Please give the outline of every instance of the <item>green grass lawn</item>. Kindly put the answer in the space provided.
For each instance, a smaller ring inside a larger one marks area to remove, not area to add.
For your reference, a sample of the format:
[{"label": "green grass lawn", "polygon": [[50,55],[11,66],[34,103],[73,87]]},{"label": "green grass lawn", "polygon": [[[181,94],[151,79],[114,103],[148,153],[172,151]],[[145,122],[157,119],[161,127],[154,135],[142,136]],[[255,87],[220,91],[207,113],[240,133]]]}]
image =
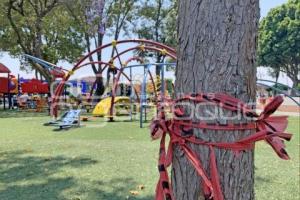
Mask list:
[{"label": "green grass lawn", "polygon": [[[42,115],[35,117],[31,114],[24,114],[18,118],[13,113],[0,113],[0,200],[102,200],[140,199],[145,200],[153,199],[156,182],[159,176],[156,169],[159,144],[158,141],[152,142],[149,137],[149,132],[148,128],[140,129],[138,122],[119,122],[107,124],[99,119],[91,122],[86,122],[86,127],[59,132],[54,132],[51,127],[45,127],[40,125],[50,119]],[[256,157],[256,195],[258,200],[276,199],[281,200],[299,200],[299,118],[290,118],[289,131],[295,133],[293,141],[288,144],[288,151],[293,160],[287,161],[280,160],[269,146],[263,143],[257,144]],[[132,196],[129,191],[139,190],[138,196]],[[137,189],[139,185],[145,185],[144,191]]]}]

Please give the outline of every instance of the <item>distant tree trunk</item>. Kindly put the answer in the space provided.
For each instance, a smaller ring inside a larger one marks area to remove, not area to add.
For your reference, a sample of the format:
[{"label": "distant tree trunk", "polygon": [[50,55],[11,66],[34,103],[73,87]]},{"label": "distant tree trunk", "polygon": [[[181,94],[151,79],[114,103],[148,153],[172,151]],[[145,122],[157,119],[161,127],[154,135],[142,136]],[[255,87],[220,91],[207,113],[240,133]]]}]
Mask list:
[{"label": "distant tree trunk", "polygon": [[[155,23],[155,40],[156,42],[160,42],[159,38],[160,36],[159,31],[161,24],[161,16],[162,4],[163,4],[162,0],[158,0],[157,3],[158,4],[157,7],[156,14],[157,12]],[[156,71],[155,69],[156,75],[156,77],[159,77],[161,72],[161,66],[156,66]],[[162,57],[161,53],[158,52],[156,56],[156,62],[159,63],[161,62]]]},{"label": "distant tree trunk", "polygon": [[292,79],[293,84],[292,88],[294,89],[291,91],[291,95],[294,96],[298,95],[297,94],[297,92],[296,92],[298,89],[298,85],[300,84],[300,80],[299,80],[298,76],[294,76]]},{"label": "distant tree trunk", "polygon": [[[278,85],[278,81],[280,74],[280,70],[277,70],[275,75],[276,77],[275,82],[275,86],[277,89]],[[278,92],[275,90],[274,93],[276,96]]]},{"label": "distant tree trunk", "polygon": [[300,81],[299,80],[295,80],[294,82],[293,80],[293,87],[292,85],[293,90],[291,92],[292,97],[293,96],[297,96],[298,95],[296,91],[299,90],[298,87],[300,83]]},{"label": "distant tree trunk", "polygon": [[[258,25],[259,19],[259,0],[185,0],[179,2],[178,37],[179,37],[178,58],[178,63],[176,71],[176,83],[175,87],[177,95],[202,92],[208,93],[222,92],[238,98],[246,102],[255,102],[256,90],[256,66],[255,68]],[[215,149],[216,157],[223,194],[226,200],[254,200],[254,151],[249,151],[244,152],[237,158],[232,151],[221,149]],[[200,178],[196,173],[194,169],[178,147],[175,147],[175,151],[173,160],[172,179],[175,199],[182,200],[200,200],[204,199],[200,184]],[[236,131],[232,132],[228,131],[195,130],[194,134],[205,141],[230,142],[243,138],[253,132],[250,131]],[[207,170],[209,166],[209,151],[207,147],[198,145],[189,145],[196,151],[204,166]],[[201,116],[206,116],[204,111],[212,109],[214,106],[203,106],[201,111]],[[224,118],[218,115],[216,121],[224,123]],[[228,111],[224,111],[228,115],[232,114]]]},{"label": "distant tree trunk", "polygon": [[[155,71],[156,77],[159,76],[160,76],[161,72],[161,65],[156,65]],[[157,53],[156,58],[156,63],[161,63],[162,61],[163,56],[159,53]]]},{"label": "distant tree trunk", "polygon": [[[98,68],[95,72],[94,70],[96,77],[96,86],[95,97],[95,99],[97,103],[100,99],[100,97],[104,94],[105,88],[102,73],[102,68],[101,64],[98,64]],[[99,33],[97,33],[97,38],[98,38],[97,42],[98,47],[102,46],[103,42],[103,35]],[[100,52],[97,52],[97,60],[100,61],[102,60],[102,51],[98,51]]]},{"label": "distant tree trunk", "polygon": [[299,79],[295,79],[293,83],[293,88],[296,88],[297,89],[300,83],[300,80]]}]

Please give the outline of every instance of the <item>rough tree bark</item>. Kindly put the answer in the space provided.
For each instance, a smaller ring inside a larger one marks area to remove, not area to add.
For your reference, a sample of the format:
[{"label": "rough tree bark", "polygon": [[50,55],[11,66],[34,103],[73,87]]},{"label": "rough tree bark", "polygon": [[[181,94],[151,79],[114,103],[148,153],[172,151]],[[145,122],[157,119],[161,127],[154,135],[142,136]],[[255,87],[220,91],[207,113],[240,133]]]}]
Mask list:
[{"label": "rough tree bark", "polygon": [[[259,17],[259,0],[180,0],[179,5],[178,34],[179,38],[178,57],[178,63],[176,71],[176,91],[177,95],[189,93],[206,92],[222,92],[238,98],[246,102],[255,101],[256,91],[256,66],[255,68],[256,56],[257,36]],[[254,151],[243,152],[240,157],[236,157],[232,151],[215,149],[221,184],[225,200],[250,200],[254,199]],[[194,169],[178,147],[175,147],[174,159],[172,169],[172,179],[175,198],[179,200],[195,200],[204,199],[200,184],[200,178],[196,173]],[[193,130],[197,137],[207,141],[228,142],[238,140],[252,133],[249,131],[238,131],[232,132]],[[209,166],[208,161],[208,147],[190,145],[197,153],[207,171]],[[212,109],[212,106],[204,106],[201,111],[201,116],[205,116],[205,110]],[[227,123],[219,114],[214,121],[222,123]],[[223,111],[228,115],[233,115],[229,111]]]}]

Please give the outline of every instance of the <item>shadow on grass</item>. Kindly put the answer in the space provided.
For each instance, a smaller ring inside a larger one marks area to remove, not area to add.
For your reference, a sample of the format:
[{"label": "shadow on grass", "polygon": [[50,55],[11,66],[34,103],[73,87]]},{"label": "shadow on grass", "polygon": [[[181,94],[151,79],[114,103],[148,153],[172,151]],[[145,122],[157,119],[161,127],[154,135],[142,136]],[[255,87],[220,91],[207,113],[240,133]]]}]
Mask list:
[{"label": "shadow on grass", "polygon": [[259,185],[263,183],[271,183],[272,182],[270,178],[258,176],[256,176],[255,179],[256,185]]},{"label": "shadow on grass", "polygon": [[60,156],[56,157],[44,157],[32,156],[21,151],[17,151],[13,152],[6,152],[0,153],[0,185],[5,186],[0,189],[0,199],[3,200],[33,199],[63,199],[61,192],[66,189],[71,188],[77,183],[74,177],[59,177],[57,178],[52,176],[61,170],[66,167],[76,168],[87,167],[85,166],[96,164],[97,161],[87,158],[80,157],[78,158],[68,158]]},{"label": "shadow on grass", "polygon": [[86,158],[66,158],[61,156],[53,157],[40,157],[27,155],[20,151],[14,151],[16,152],[2,153],[0,154],[1,158],[0,169],[0,181],[7,184],[24,180],[26,179],[27,181],[39,178],[44,177],[50,176],[60,171],[62,168],[67,167],[78,168],[97,163],[97,161]]},{"label": "shadow on grass", "polygon": [[98,181],[96,182],[88,180],[62,174],[58,173],[67,171],[68,170],[63,168],[82,168],[91,166],[98,163],[97,161],[83,157],[69,158],[61,156],[53,157],[43,157],[30,155],[31,152],[21,151],[16,151],[12,152],[0,152],[0,200],[57,200],[81,200],[85,199],[94,200],[118,200],[122,199],[141,200],[152,200],[154,197],[146,196],[131,196],[129,193],[130,190],[134,190],[137,184],[133,179],[127,178],[121,178],[110,180],[106,182]]},{"label": "shadow on grass", "polygon": [[[152,200],[155,198],[152,196],[146,195],[143,195],[144,191],[137,188],[138,184],[136,181],[131,178],[116,178],[109,181],[110,182],[105,182],[99,181],[94,183],[95,189],[94,187],[93,191],[88,199],[92,199],[111,200],[120,200],[124,199],[135,200]],[[135,191],[139,193],[140,194],[134,195],[130,194],[130,191]],[[108,187],[111,189],[108,192],[106,189],[104,189]]]}]

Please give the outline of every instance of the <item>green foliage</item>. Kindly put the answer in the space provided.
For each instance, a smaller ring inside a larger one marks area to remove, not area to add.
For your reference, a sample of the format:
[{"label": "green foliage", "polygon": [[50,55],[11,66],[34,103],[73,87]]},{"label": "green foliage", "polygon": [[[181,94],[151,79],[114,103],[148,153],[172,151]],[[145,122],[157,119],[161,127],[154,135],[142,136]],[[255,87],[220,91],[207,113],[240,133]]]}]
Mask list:
[{"label": "green foliage", "polygon": [[155,81],[155,85],[157,93],[160,93],[162,88],[162,84],[160,75],[156,75]]},{"label": "green foliage", "polygon": [[[78,26],[70,17],[67,12],[57,0],[45,0],[37,1],[23,0],[19,1],[15,0],[4,0],[0,2],[1,15],[0,24],[0,50],[9,52],[10,56],[19,57],[25,53],[33,55],[44,59],[50,62],[56,63],[60,60],[65,60],[70,62],[74,62],[79,57],[83,51],[83,46],[81,40],[82,36],[78,30]],[[37,70],[41,70],[39,67]],[[33,66],[34,68],[38,66]]]},{"label": "green foliage", "polygon": [[299,81],[299,77],[298,77],[300,65],[300,0],[289,0],[288,3],[273,9],[269,12],[268,16],[261,21],[259,33],[258,61],[259,65],[263,65],[271,67],[276,75],[276,71],[281,71],[286,73],[293,81],[296,85]]},{"label": "green foliage", "polygon": [[167,90],[169,95],[170,95],[174,93],[173,86],[173,80],[168,78],[164,81],[166,81],[166,86],[167,84],[166,90]]},{"label": "green foliage", "polygon": [[[0,51],[5,51],[9,52],[11,56],[18,57],[25,53],[39,57],[53,63],[57,63],[60,60],[65,60],[73,63],[84,51],[90,52],[93,47],[102,45],[104,33],[99,33],[99,25],[102,21],[106,29],[105,35],[111,36],[115,39],[119,38],[121,34],[130,35],[136,34],[140,37],[168,44],[172,46],[176,46],[176,31],[177,1],[173,0],[155,0],[151,1],[123,0],[106,0],[104,8],[103,16],[95,16],[95,20],[89,24],[86,11],[91,5],[98,1],[88,0],[42,0],[38,1],[26,0],[2,0],[0,4]],[[38,71],[42,69],[35,66],[24,64],[25,69],[31,71],[33,66]],[[102,70],[92,65],[95,73]],[[101,53],[99,52],[96,59],[101,60]]]},{"label": "green foliage", "polygon": [[[175,48],[177,45],[176,23],[177,17],[177,0],[150,0],[152,1],[145,0],[141,0],[137,5],[137,14],[138,18],[136,20],[135,25],[133,28],[133,32],[140,38],[151,40],[168,45]],[[164,56],[159,53],[140,53],[140,56],[144,57],[145,56],[152,60],[154,62],[160,63],[166,61]],[[160,67],[156,65],[156,75],[160,75]]]},{"label": "green foliage", "polygon": [[[56,63],[59,60],[64,60],[68,61],[72,63],[78,59],[84,51],[84,44],[82,41],[82,34],[78,31],[80,27],[72,19],[69,15],[65,8],[61,7],[56,8],[54,12],[50,13],[44,20],[44,31],[45,43],[43,46],[43,57],[47,60],[51,60]],[[52,21],[55,20],[55,23]]]},{"label": "green foliage", "polygon": [[136,3],[140,1],[136,0],[109,0],[108,3],[108,7],[106,15],[107,15],[107,20],[106,27],[108,31],[108,36],[112,36],[113,38],[117,40],[122,32],[123,34],[128,36],[132,35],[131,32],[132,25],[134,26],[135,21],[137,16],[135,11],[136,9]]},{"label": "green foliage", "polygon": [[[77,23],[80,27],[79,31],[84,35],[88,35],[90,40],[95,39],[101,34],[105,34],[108,36],[113,36],[113,38],[117,40],[119,37],[122,30],[125,34],[129,35],[131,24],[133,23],[134,19],[136,13],[134,12],[135,4],[138,0],[106,0],[103,11],[102,16],[93,16],[94,20],[91,22],[89,21],[86,10],[89,9],[93,9],[93,3],[98,3],[101,1],[91,0],[86,1],[80,0],[65,0],[63,4],[64,4],[72,17]],[[99,33],[98,25],[102,23],[105,25],[105,33]],[[103,41],[96,41],[98,45]],[[98,13],[94,13],[97,15]]]},{"label": "green foliage", "polygon": [[137,34],[139,38],[143,38],[163,43],[173,47],[177,47],[176,31],[177,9],[177,0],[150,0],[152,1],[145,0],[141,0],[138,6],[138,16],[139,16],[137,25],[133,31]]},{"label": "green foliage", "polygon": [[[114,40],[118,40],[121,34],[125,33],[125,34],[129,35],[129,27],[133,20],[134,12],[132,12],[136,0],[87,0],[89,1],[81,0],[65,0],[64,4],[72,17],[74,21],[76,21],[80,28],[78,29],[80,33],[84,36],[82,39],[84,42],[86,51],[90,53],[95,46],[102,46],[103,42],[104,36],[108,36],[113,37]],[[95,96],[101,96],[104,92],[104,84],[102,78],[96,78],[97,85],[96,83],[97,88],[95,91]],[[95,74],[99,74],[102,73],[102,66],[99,64],[97,67],[95,64],[91,64],[92,68]],[[102,53],[100,50],[97,54],[96,58],[91,56],[89,58],[91,62],[96,61],[100,61],[102,58]],[[110,79],[109,72],[108,70],[107,77],[107,83],[106,85],[107,87]],[[114,56],[114,50],[111,54],[111,57]]]}]

